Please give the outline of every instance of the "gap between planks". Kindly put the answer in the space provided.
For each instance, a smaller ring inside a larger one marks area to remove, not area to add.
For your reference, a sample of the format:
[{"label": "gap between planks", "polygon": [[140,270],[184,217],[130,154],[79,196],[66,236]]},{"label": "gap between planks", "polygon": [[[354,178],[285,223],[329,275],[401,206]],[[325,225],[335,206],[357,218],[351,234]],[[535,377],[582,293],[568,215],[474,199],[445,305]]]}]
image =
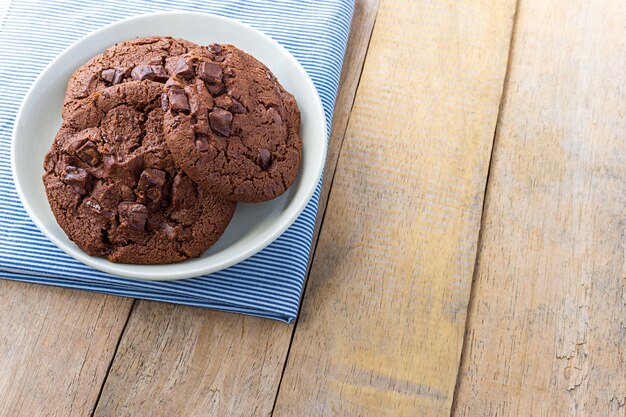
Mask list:
[{"label": "gap between planks", "polygon": [[[482,206],[479,232],[476,247],[476,253],[473,270],[472,281],[468,303],[467,312],[471,311],[473,305],[475,293],[475,284],[478,264],[483,237],[483,227],[485,219],[485,209],[486,203],[489,197],[489,185],[492,168],[493,157],[496,151],[497,144],[496,139],[498,132],[498,127],[508,88],[508,84],[514,50],[513,46],[515,37],[519,5],[521,0],[516,0],[510,39],[509,44],[509,51],[505,76],[501,95],[496,123],[493,136],[491,153],[489,159],[489,166],[485,183],[485,193]],[[459,371],[465,359],[467,346],[467,331],[471,316],[466,313],[466,322],[464,328],[463,346],[461,352],[461,358],[459,362]],[[457,403],[457,393],[461,377],[461,372],[457,372],[457,376],[450,415],[454,416]]]},{"label": "gap between planks", "polygon": [[[322,197],[320,201],[321,212],[319,212],[313,238],[313,245],[311,251],[307,273],[301,297],[301,301],[303,300],[306,292],[306,288],[311,269],[311,263],[314,258],[318,243],[320,230],[323,228],[326,209],[329,195],[333,185],[334,175],[337,165],[338,160],[340,159],[346,132],[350,117],[354,104],[361,79],[363,67],[361,67],[356,85],[353,91],[351,103],[345,123],[339,126],[340,131],[344,131],[342,132],[335,158],[328,159],[332,166],[332,170],[329,181],[325,179],[329,184],[325,191],[323,186]],[[294,324],[281,375],[277,388],[274,401],[270,415],[273,415],[276,403],[286,368],[289,355],[293,341],[297,328],[299,315]],[[376,0],[372,6],[375,10],[372,25],[372,29],[369,33],[367,45],[361,62],[365,62],[371,40],[371,36],[375,27],[379,1],[380,0]]]},{"label": "gap between planks", "polygon": [[90,417],[94,417],[97,408],[97,404],[99,403],[105,385],[112,367],[115,358],[119,349],[122,338],[130,321],[130,317],[131,317],[137,303],[137,299],[133,299],[127,317],[116,344],[115,348],[111,357],[104,377],[101,382],[98,394],[91,410]]},{"label": "gap between planks", "polygon": [[464,358],[459,371],[454,416],[554,416],[624,416],[626,411],[626,357],[623,351],[626,307],[624,289],[626,194],[625,144],[624,86],[626,3],[608,0],[597,2],[520,0],[509,83],[501,115],[484,213],[483,232],[474,283],[474,296],[468,314]]}]

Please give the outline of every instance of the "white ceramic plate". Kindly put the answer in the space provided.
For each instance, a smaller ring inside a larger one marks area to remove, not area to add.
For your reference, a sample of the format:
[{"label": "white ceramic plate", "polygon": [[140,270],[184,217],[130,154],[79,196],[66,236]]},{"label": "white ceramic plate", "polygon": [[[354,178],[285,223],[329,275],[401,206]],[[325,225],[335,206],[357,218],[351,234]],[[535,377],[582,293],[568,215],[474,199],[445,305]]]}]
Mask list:
[{"label": "white ceramic plate", "polygon": [[[34,222],[47,237],[69,255],[90,266],[115,275],[148,280],[169,280],[187,278],[214,272],[246,259],[270,244],[295,221],[310,199],[321,176],[326,154],[326,127],[322,105],[313,83],[301,66],[289,52],[266,35],[238,21],[206,14],[187,12],[161,12],[133,17],[111,24],[88,35],[60,54],[40,75],[27,94],[16,118],[12,142],[12,168],[17,191],[25,208]],[[108,47],[118,42],[138,37],[157,35],[183,38],[205,46],[211,43],[231,43],[251,54],[268,66],[287,90],[295,96],[302,115],[301,134],[303,142],[303,157],[299,174],[293,186],[279,198],[264,203],[252,204],[239,204],[230,225],[218,242],[200,257],[176,264],[162,265],[133,265],[112,263],[102,258],[89,256],[71,241],[58,225],[48,204],[42,180],[44,157],[61,123],[61,108],[68,79],[79,66]]]}]

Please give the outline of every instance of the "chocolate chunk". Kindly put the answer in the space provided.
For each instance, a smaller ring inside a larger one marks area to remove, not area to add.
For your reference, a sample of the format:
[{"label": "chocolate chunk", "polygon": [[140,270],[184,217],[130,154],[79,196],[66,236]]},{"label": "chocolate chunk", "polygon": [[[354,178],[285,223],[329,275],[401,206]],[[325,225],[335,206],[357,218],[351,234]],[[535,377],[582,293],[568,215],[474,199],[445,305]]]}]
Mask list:
[{"label": "chocolate chunk", "polygon": [[164,61],[163,57],[159,56],[154,56],[156,57],[152,57],[147,63],[151,65],[163,65],[163,61]]},{"label": "chocolate chunk", "polygon": [[199,77],[205,81],[209,83],[221,83],[223,75],[221,65],[211,62],[201,62],[198,66],[197,72]]},{"label": "chocolate chunk", "polygon": [[198,78],[196,78],[194,83],[187,87],[190,88],[193,93],[193,95],[197,97],[198,101],[202,103],[201,108],[206,108],[211,109],[213,106],[213,97],[209,94],[204,81]]},{"label": "chocolate chunk", "polygon": [[98,82],[98,78],[97,74],[92,74],[88,77],[81,77],[79,86],[77,93],[77,98],[83,98],[89,95],[94,91],[96,87]]},{"label": "chocolate chunk", "polygon": [[118,205],[118,212],[120,216],[120,222],[122,227],[128,227],[135,230],[144,231],[148,213],[146,206],[133,202],[123,202]]},{"label": "chocolate chunk", "polygon": [[271,160],[271,154],[268,149],[262,148],[261,147],[258,151],[259,161],[259,165],[260,165],[262,169],[266,169],[270,164]]},{"label": "chocolate chunk", "polygon": [[139,65],[135,67],[134,67],[131,73],[131,77],[136,81],[141,81],[146,79],[150,79],[154,76],[154,72],[151,65]]},{"label": "chocolate chunk", "polygon": [[232,104],[228,109],[231,113],[239,114],[243,114],[247,113],[247,109],[239,102],[233,99]]},{"label": "chocolate chunk", "polygon": [[137,66],[132,69],[131,73],[131,77],[136,81],[149,80],[159,82],[166,82],[169,77],[165,69],[162,65],[142,65]]},{"label": "chocolate chunk", "polygon": [[189,79],[193,77],[194,75],[194,71],[192,66],[190,66],[184,58],[180,58],[177,62],[174,72],[174,75],[185,79]]},{"label": "chocolate chunk", "polygon": [[236,88],[231,88],[230,90],[229,88],[228,94],[236,100],[240,100],[242,95],[242,91],[240,89]]},{"label": "chocolate chunk", "polygon": [[211,128],[216,132],[224,136],[228,137],[230,134],[230,125],[233,117],[231,113],[225,110],[218,108],[214,108],[209,114],[209,119]]},{"label": "chocolate chunk", "polygon": [[209,44],[208,49],[215,54],[221,54],[223,50],[223,48],[218,44],[214,43],[210,45]]},{"label": "chocolate chunk", "polygon": [[100,213],[102,209],[102,208],[99,203],[95,200],[91,198],[87,198],[84,202],[85,206],[91,209],[97,213]]},{"label": "chocolate chunk", "polygon": [[168,97],[170,105],[172,110],[180,112],[185,111],[189,111],[190,107],[188,98],[185,92],[182,88],[173,87],[168,90]]},{"label": "chocolate chunk", "polygon": [[138,189],[144,191],[150,188],[156,187],[160,188],[164,185],[166,177],[166,173],[162,171],[157,169],[150,168],[143,171],[140,177],[138,185]]},{"label": "chocolate chunk", "polygon": [[136,181],[139,174],[142,171],[144,162],[143,155],[139,154],[131,157],[126,162],[117,162],[114,155],[105,155],[104,160],[104,175],[110,177],[114,176],[124,180],[132,181]]},{"label": "chocolate chunk", "polygon": [[[193,85],[188,85],[184,89],[189,101],[190,112],[195,115],[200,111],[200,109],[204,107],[205,103],[202,97],[195,93],[195,89]],[[192,123],[196,123],[193,120]]]},{"label": "chocolate chunk", "polygon": [[114,69],[107,69],[102,71],[101,74],[101,78],[105,81],[112,85],[114,85],[118,84],[122,81],[124,73],[125,72],[121,70],[116,68]]},{"label": "chocolate chunk", "polygon": [[172,206],[174,210],[176,210],[187,207],[192,207],[197,200],[197,186],[189,177],[177,174],[172,181],[171,196]]},{"label": "chocolate chunk", "polygon": [[279,113],[276,109],[272,107],[273,108],[269,108],[267,112],[268,116],[272,119],[273,123],[280,125],[282,123],[282,119]]},{"label": "chocolate chunk", "polygon": [[116,70],[112,83],[114,85],[121,83],[123,79],[124,73],[124,72],[120,70]]},{"label": "chocolate chunk", "polygon": [[164,233],[169,239],[174,240],[176,237],[176,235],[174,227],[173,227],[167,223],[164,223],[163,227],[163,231]]},{"label": "chocolate chunk", "polygon": [[169,75],[165,69],[162,65],[154,65],[150,67],[152,68],[153,74],[149,79],[153,81],[160,82],[165,82],[169,79]]},{"label": "chocolate chunk", "polygon": [[166,93],[163,93],[161,96],[161,108],[165,113],[169,108],[169,102],[168,97]]},{"label": "chocolate chunk", "polygon": [[206,135],[198,134],[195,138],[195,145],[198,150],[202,152],[207,152],[209,149],[207,136]]},{"label": "chocolate chunk", "polygon": [[168,223],[164,223],[163,230],[167,237],[172,240],[185,241],[189,240],[192,236],[191,230],[183,228],[181,225],[172,226]]},{"label": "chocolate chunk", "polygon": [[218,83],[216,84],[209,84],[207,87],[208,91],[214,96],[221,94],[224,90],[224,84],[222,83]]},{"label": "chocolate chunk", "polygon": [[166,81],[165,86],[168,87],[174,87],[183,88],[182,84],[180,82],[173,78],[170,78]]},{"label": "chocolate chunk", "polygon": [[84,136],[90,137],[87,135],[78,135],[72,136],[64,143],[62,147],[63,151],[72,154],[76,154],[78,149],[82,147],[89,139]]},{"label": "chocolate chunk", "polygon": [[72,166],[66,166],[64,170],[62,179],[66,184],[71,186],[78,194],[84,195],[87,191],[88,185],[89,187],[90,174],[84,169]]},{"label": "chocolate chunk", "polygon": [[148,200],[155,204],[159,204],[163,198],[163,191],[166,180],[166,173],[160,170],[151,168],[143,171],[140,177],[136,190],[138,196],[138,200],[142,202]]},{"label": "chocolate chunk", "polygon": [[112,220],[115,216],[112,211],[106,208],[102,207],[98,201],[90,197],[84,200],[84,205],[90,209],[94,212],[102,216],[108,220]]},{"label": "chocolate chunk", "polygon": [[97,147],[93,142],[88,140],[76,151],[77,156],[84,162],[94,167],[98,165],[102,159]]},{"label": "chocolate chunk", "polygon": [[232,106],[233,102],[232,98],[229,96],[225,94],[219,96],[214,99],[214,104],[215,106],[223,109],[228,110],[230,106]]},{"label": "chocolate chunk", "polygon": [[202,109],[197,115],[197,122],[194,126],[194,130],[196,134],[200,134],[209,135],[211,133],[208,118],[208,112],[206,109]]}]

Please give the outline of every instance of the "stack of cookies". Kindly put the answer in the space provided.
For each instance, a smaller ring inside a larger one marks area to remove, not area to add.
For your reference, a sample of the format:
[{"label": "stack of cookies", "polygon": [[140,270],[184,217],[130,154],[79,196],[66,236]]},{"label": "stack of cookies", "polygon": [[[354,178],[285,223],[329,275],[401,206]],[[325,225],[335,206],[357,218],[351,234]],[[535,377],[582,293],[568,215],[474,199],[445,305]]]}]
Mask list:
[{"label": "stack of cookies", "polygon": [[284,90],[272,73],[255,58],[231,45],[201,46],[182,39],[151,37],[119,43],[80,67],[70,79],[62,111],[63,123],[45,159],[43,179],[50,205],[59,224],[69,238],[90,255],[101,256],[113,262],[144,264],[172,263],[198,256],[219,239],[232,218],[237,202],[258,202],[270,200],[284,193],[297,177],[303,145],[299,136],[300,116],[294,97]]}]

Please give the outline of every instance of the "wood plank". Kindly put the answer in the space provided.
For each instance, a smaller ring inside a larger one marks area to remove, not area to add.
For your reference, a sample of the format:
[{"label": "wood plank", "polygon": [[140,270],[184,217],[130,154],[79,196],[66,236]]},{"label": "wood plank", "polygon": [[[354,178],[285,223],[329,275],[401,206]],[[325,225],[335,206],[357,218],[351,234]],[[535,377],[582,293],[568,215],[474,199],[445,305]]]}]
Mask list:
[{"label": "wood plank", "polygon": [[289,357],[273,416],[440,416],[449,414],[460,355],[485,185],[498,110],[506,68],[515,2],[465,1],[382,1],[337,168],[326,214]]},{"label": "wood plank", "polygon": [[132,304],[132,300],[123,298],[45,286],[0,280],[0,417],[30,416],[81,416],[90,415],[98,395]]},{"label": "wood plank", "polygon": [[626,53],[626,4],[623,0],[573,1],[520,0],[509,78],[495,146],[466,342],[455,403],[455,416],[626,416],[626,252]]},{"label": "wood plank", "polygon": [[[274,401],[294,327],[266,320],[208,311],[199,309],[148,302],[138,302],[131,317],[96,411],[95,416],[175,415],[196,416],[245,416],[270,415]],[[330,182],[352,103],[375,18],[378,0],[358,0],[356,6],[342,76],[341,87],[336,107],[325,178],[326,183]],[[320,213],[325,208],[321,202]],[[329,192],[326,185],[323,192]]]},{"label": "wood plank", "polygon": [[314,256],[320,228],[326,208],[328,196],[332,185],[339,155],[341,149],[360,79],[364,62],[376,17],[380,0],[356,0],[354,9],[352,26],[344,60],[339,92],[337,97],[332,126],[331,137],[328,148],[318,212],[313,238],[313,245],[310,253],[309,266]]},{"label": "wood plank", "polygon": [[153,302],[138,301],[125,331],[94,416],[137,416],[141,415],[190,416],[248,416],[267,415],[272,406],[279,377],[282,371],[292,327],[275,321]]}]

